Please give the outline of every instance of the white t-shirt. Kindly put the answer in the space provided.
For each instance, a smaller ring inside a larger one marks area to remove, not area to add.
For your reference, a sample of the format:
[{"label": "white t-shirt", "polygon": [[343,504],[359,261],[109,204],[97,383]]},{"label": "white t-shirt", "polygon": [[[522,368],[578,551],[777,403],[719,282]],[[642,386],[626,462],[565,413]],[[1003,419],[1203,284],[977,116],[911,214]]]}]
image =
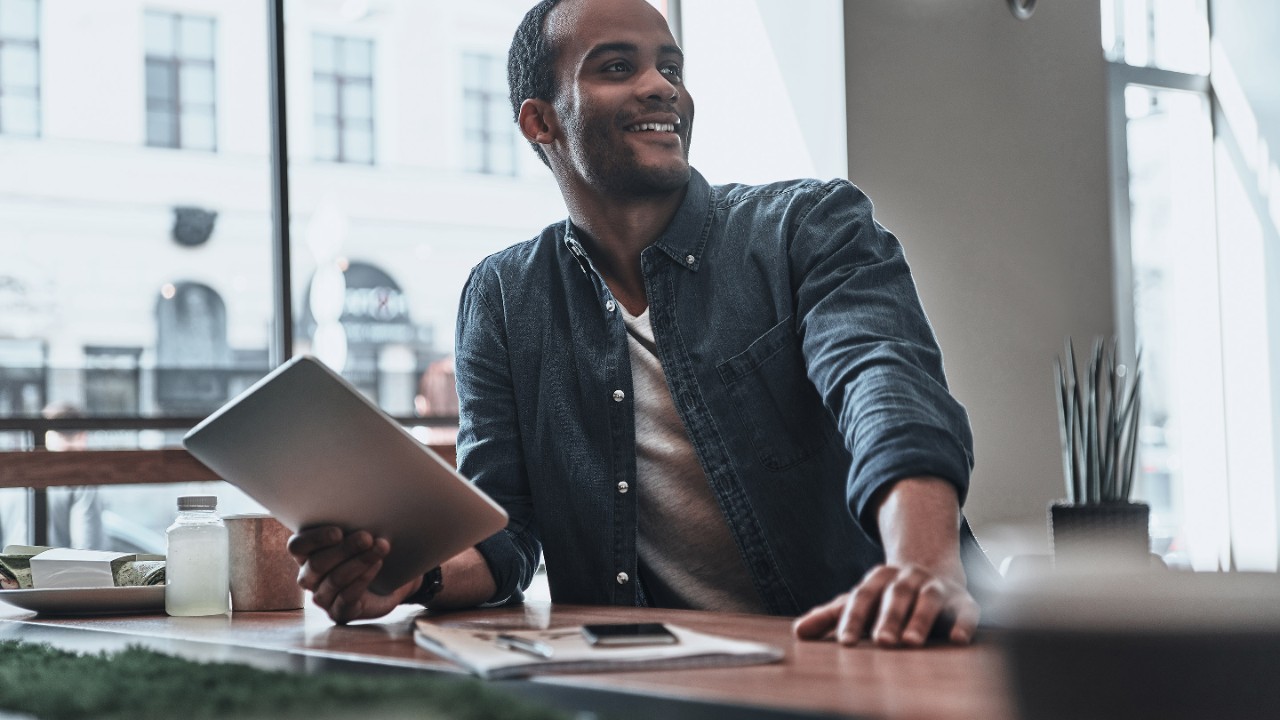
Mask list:
[{"label": "white t-shirt", "polygon": [[720,611],[761,613],[765,611],[685,428],[673,404],[654,340],[648,309],[635,318],[620,307],[628,331],[635,413],[639,559],[649,573],[646,589],[658,599],[672,594],[689,607]]}]

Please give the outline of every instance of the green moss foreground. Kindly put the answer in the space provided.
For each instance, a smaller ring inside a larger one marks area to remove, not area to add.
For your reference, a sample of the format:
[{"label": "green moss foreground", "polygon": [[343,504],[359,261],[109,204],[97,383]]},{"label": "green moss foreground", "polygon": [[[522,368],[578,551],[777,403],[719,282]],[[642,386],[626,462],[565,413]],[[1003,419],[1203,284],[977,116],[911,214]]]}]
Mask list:
[{"label": "green moss foreground", "polygon": [[28,714],[44,720],[71,718],[178,718],[196,720],[203,718],[319,718],[342,717],[383,718],[417,718],[431,720],[548,720],[565,716],[527,704],[480,682],[468,679],[441,679],[398,674],[385,677],[334,673],[310,675],[260,670],[246,665],[194,662],[135,647],[114,654],[80,655],[39,644],[0,640],[0,711]]}]

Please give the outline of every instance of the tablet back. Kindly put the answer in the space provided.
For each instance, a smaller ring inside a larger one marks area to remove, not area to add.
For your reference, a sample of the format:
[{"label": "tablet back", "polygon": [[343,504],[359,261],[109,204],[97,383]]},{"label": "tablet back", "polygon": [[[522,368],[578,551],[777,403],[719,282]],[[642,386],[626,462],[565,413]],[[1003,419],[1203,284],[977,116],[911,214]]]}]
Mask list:
[{"label": "tablet back", "polygon": [[190,430],[182,440],[192,455],[270,510],[291,530],[330,524],[353,530],[363,529],[390,540],[392,551],[370,589],[384,595],[506,526],[506,512],[338,375],[311,356],[298,356],[284,364]]}]

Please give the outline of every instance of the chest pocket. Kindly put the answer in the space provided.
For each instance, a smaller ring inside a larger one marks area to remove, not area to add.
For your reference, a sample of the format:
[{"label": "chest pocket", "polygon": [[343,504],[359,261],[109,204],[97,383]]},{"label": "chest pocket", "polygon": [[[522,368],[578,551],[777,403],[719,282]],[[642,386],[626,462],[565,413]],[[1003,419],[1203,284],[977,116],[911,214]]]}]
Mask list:
[{"label": "chest pocket", "polygon": [[824,417],[826,410],[817,391],[807,377],[798,339],[790,315],[751,343],[747,349],[719,364],[717,370],[728,391],[739,407],[738,418],[748,431],[761,463],[770,470],[781,470],[795,465],[811,457],[830,440]]}]

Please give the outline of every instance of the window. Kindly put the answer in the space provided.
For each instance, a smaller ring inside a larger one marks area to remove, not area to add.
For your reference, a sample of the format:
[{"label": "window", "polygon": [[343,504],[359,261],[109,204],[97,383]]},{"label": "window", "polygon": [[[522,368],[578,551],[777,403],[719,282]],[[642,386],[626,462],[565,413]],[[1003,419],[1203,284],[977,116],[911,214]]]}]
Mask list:
[{"label": "window", "polygon": [[466,170],[479,173],[512,175],[516,174],[516,129],[511,113],[506,76],[505,59],[491,55],[464,53],[462,58],[463,76],[463,94],[462,103],[464,139],[464,166]]},{"label": "window", "polygon": [[147,12],[145,17],[146,141],[149,146],[214,151],[216,147],[215,26],[214,19],[160,12]]},{"label": "window", "polygon": [[40,132],[40,62],[39,49],[40,25],[38,0],[0,0],[0,134],[38,136]]},{"label": "window", "polygon": [[373,42],[361,39],[317,34],[313,39],[313,72],[314,146],[317,159],[338,162],[372,164],[374,160],[374,125]]},{"label": "window", "polygon": [[1223,568],[1275,570],[1277,559],[1277,465],[1280,460],[1276,418],[1280,410],[1280,285],[1275,282],[1280,266],[1271,248],[1280,247],[1279,171],[1265,148],[1280,141],[1280,95],[1267,69],[1280,61],[1274,42],[1275,12],[1271,3],[1214,3],[1212,29],[1206,0],[1103,0],[1103,46],[1109,60],[1111,123],[1118,286],[1133,304],[1120,303],[1119,328],[1142,353],[1144,378],[1139,478],[1134,494],[1151,505],[1153,548],[1173,564],[1208,570]]},{"label": "window", "polygon": [[[39,8],[41,98],[39,142],[17,142],[0,134],[0,258],[0,424],[0,451],[30,448],[36,437],[18,429],[60,403],[74,406],[95,422],[84,438],[90,450],[137,450],[176,446],[188,419],[206,413],[267,372],[273,310],[268,88],[267,16],[261,0],[165,0],[174,13],[147,13],[136,3],[77,3],[0,0],[0,33],[6,50],[14,27],[33,28]],[[109,548],[163,550],[163,529],[172,520],[175,496],[191,490],[216,493],[225,512],[249,512],[258,508],[230,486],[112,485],[96,493]],[[26,489],[0,494],[0,541],[26,542]],[[214,40],[224,41],[237,52],[219,57],[218,68],[233,80],[222,87],[221,131],[214,137]],[[164,152],[148,146],[215,148],[221,152]],[[51,491],[49,508],[66,507]],[[50,528],[68,519],[51,517]],[[9,97],[7,81],[0,102]]]}]

